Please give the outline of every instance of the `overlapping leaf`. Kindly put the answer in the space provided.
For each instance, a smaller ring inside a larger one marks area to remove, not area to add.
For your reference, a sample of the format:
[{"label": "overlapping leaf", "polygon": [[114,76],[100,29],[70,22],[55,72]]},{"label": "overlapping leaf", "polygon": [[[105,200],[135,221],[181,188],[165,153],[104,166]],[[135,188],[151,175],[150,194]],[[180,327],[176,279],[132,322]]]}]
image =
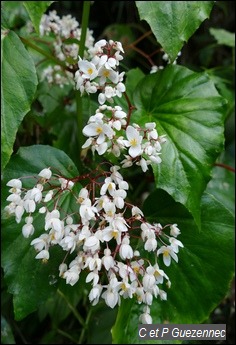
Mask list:
[{"label": "overlapping leaf", "polygon": [[[33,311],[37,309],[39,305],[49,298],[51,294],[55,293],[59,283],[58,272],[58,268],[66,253],[57,248],[51,248],[50,253],[51,257],[47,264],[43,264],[40,260],[34,260],[36,254],[34,249],[30,244],[33,238],[38,237],[44,230],[44,224],[42,216],[38,213],[34,217],[35,234],[31,237],[27,239],[23,238],[21,230],[24,222],[17,224],[13,216],[8,219],[3,218],[2,231],[2,264],[4,271],[4,277],[7,283],[9,292],[13,294],[14,311],[16,319],[19,320],[23,318]],[[8,194],[8,188],[5,184],[11,179],[26,176],[29,178],[23,179],[23,186],[33,187],[34,181],[28,177],[32,176],[36,176],[42,169],[50,166],[54,169],[58,169],[62,175],[68,178],[78,176],[78,172],[72,161],[64,152],[49,146],[36,145],[29,147],[21,148],[17,154],[12,157],[4,172],[3,187],[3,208],[6,204],[6,198]],[[71,193],[65,192],[60,199],[60,205],[63,211],[70,213],[78,208]],[[81,186],[77,184],[72,189],[78,190]]]},{"label": "overlapping leaf", "polygon": [[169,57],[171,62],[175,60],[179,51],[180,51],[183,46],[198,28],[203,21],[210,16],[210,13],[214,3],[213,1],[137,1],[135,2],[139,12],[140,18],[146,20],[157,40],[161,45]]},{"label": "overlapping leaf", "polygon": [[[159,265],[162,267],[172,282],[171,287],[167,292],[167,286],[163,286],[168,295],[167,301],[163,301],[157,300],[153,302],[151,309],[154,324],[161,323],[174,323],[178,324],[186,323],[195,324],[203,322],[207,319],[209,314],[219,303],[223,298],[227,292],[234,272],[234,221],[232,213],[225,208],[212,194],[205,193],[202,199],[201,207],[202,215],[201,219],[202,223],[202,230],[200,233],[195,225],[191,216],[183,206],[175,202],[165,191],[157,190],[146,201],[144,205],[144,211],[151,221],[158,222],[162,224],[177,223],[182,232],[178,239],[184,243],[184,248],[179,251],[179,264],[172,263],[168,268],[163,265],[162,258],[158,260]],[[117,320],[112,332],[113,336],[113,343],[118,344],[129,344],[142,343],[138,339],[138,332],[139,316],[142,312],[142,307],[133,301],[124,300],[119,310]],[[154,263],[156,255],[154,252],[150,257],[151,262]]]},{"label": "overlapping leaf", "polygon": [[19,38],[13,31],[6,30],[2,33],[1,46],[2,51],[1,64],[2,69],[1,88],[1,123],[2,131],[1,135],[2,155],[1,168],[3,169],[9,160],[13,150],[13,146],[18,128],[25,115],[30,109],[34,96],[38,82],[35,67],[32,59]]},{"label": "overlapping leaf", "polygon": [[24,1],[23,3],[27,10],[31,19],[35,29],[38,34],[39,34],[39,27],[41,19],[42,16],[47,9],[54,1]]},{"label": "overlapping leaf", "polygon": [[177,66],[169,66],[162,70],[154,74],[144,77],[138,84],[133,94],[134,104],[138,110],[131,116],[131,121],[143,124],[146,122],[155,122],[157,130],[160,135],[166,135],[167,142],[163,146],[161,158],[163,160],[161,164],[153,165],[154,174],[157,187],[165,190],[177,201],[184,205],[193,215],[196,222],[200,227],[200,200],[203,192],[210,178],[212,166],[223,147],[224,139],[224,121],[225,111],[224,107],[225,101],[220,97],[208,75],[204,73],[196,73],[184,67],[175,65]]}]

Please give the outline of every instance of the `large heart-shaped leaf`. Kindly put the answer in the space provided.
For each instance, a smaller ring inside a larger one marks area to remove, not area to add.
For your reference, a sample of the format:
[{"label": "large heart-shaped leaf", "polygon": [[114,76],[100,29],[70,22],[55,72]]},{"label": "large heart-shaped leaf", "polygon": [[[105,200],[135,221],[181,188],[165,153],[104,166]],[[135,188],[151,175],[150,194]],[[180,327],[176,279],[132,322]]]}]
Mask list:
[{"label": "large heart-shaped leaf", "polygon": [[32,59],[19,38],[13,31],[4,30],[2,34],[1,45],[2,52],[1,61],[2,72],[1,87],[1,123],[2,131],[1,135],[2,155],[1,168],[3,169],[9,160],[13,150],[13,146],[18,128],[25,115],[30,109],[36,89],[37,84],[38,82],[35,67]]},{"label": "large heart-shaped leaf", "polygon": [[153,165],[153,168],[157,187],[166,190],[177,201],[183,204],[193,215],[198,225],[200,226],[200,200],[203,192],[210,177],[212,166],[223,147],[224,137],[224,99],[220,97],[208,75],[204,73],[196,73],[184,67],[175,65],[177,66],[169,66],[162,70],[156,73],[145,77],[139,82],[133,95],[134,103],[137,109],[130,119],[134,122],[143,123],[152,121],[156,122],[158,133],[162,135],[166,134],[167,141],[163,146],[161,157],[163,161],[161,164]]},{"label": "large heart-shaped leaf", "polygon": [[[35,259],[36,252],[30,244],[33,238],[38,237],[42,232],[44,227],[43,216],[39,213],[34,216],[34,220],[35,234],[26,240],[22,235],[21,229],[24,222],[16,223],[14,217],[3,219],[2,230],[2,266],[4,270],[4,274],[8,287],[8,291],[13,294],[13,298],[15,317],[18,321],[39,307],[38,306],[49,298],[51,294],[55,294],[56,290],[60,283],[58,276],[58,268],[66,253],[55,247],[50,248],[50,259],[46,265]],[[70,178],[78,176],[78,172],[74,164],[64,152],[49,146],[37,145],[34,146],[21,148],[17,154],[12,157],[4,172],[3,187],[3,201],[2,206],[5,207],[9,188],[6,185],[7,181],[14,178],[36,176],[42,169],[50,166],[60,171],[61,175]],[[78,206],[75,201],[70,192],[65,192],[60,199],[60,206],[64,211],[69,213],[78,209]],[[32,187],[32,179],[28,178],[23,179],[23,186]],[[73,188],[73,192],[77,192],[81,186],[77,183]]]},{"label": "large heart-shaped leaf", "polygon": [[194,33],[205,19],[209,17],[214,3],[213,1],[137,1],[135,2],[139,12],[140,19],[146,20],[157,40],[161,45],[169,57],[171,62],[175,60],[179,52],[183,46]]},{"label": "large heart-shaped leaf", "polygon": [[[164,225],[171,223],[177,223],[182,232],[178,239],[184,243],[184,248],[179,251],[179,264],[172,263],[170,267],[163,267],[162,259],[157,261],[169,277],[171,281],[171,287],[167,292],[167,301],[163,301],[155,300],[152,305],[151,312],[154,324],[161,323],[173,323],[180,324],[184,323],[195,324],[203,322],[207,319],[210,313],[219,303],[228,291],[229,287],[234,271],[234,219],[232,213],[227,210],[215,197],[208,193],[204,193],[201,204],[202,218],[202,230],[200,233],[189,212],[179,203],[175,203],[171,197],[164,191],[157,190],[148,197],[144,204],[144,212],[151,222],[159,222]],[[138,332],[139,316],[142,312],[143,307],[139,305],[134,301],[124,300],[119,310],[117,320],[112,332],[113,336],[113,343],[118,344],[130,344],[141,343],[138,339]],[[155,254],[151,254],[149,258],[153,264],[155,261]]]},{"label": "large heart-shaped leaf", "polygon": [[24,1],[23,3],[27,10],[31,19],[35,29],[38,34],[39,34],[39,26],[41,19],[42,16],[47,9],[54,1]]}]

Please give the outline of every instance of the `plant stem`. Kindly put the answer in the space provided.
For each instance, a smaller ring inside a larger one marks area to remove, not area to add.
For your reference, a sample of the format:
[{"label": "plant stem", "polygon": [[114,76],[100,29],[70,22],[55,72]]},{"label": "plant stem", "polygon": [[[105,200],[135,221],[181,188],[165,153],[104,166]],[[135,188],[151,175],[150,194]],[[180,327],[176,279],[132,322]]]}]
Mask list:
[{"label": "plant stem", "polygon": [[63,69],[71,71],[71,70],[67,65],[66,67],[65,63],[56,58],[52,55],[47,52],[31,42],[26,39],[22,37],[20,37],[21,41],[26,45],[38,52],[47,58],[52,61],[56,64],[61,66]]},{"label": "plant stem", "polygon": [[72,312],[76,318],[82,326],[83,328],[87,325],[86,324],[83,319],[82,317],[74,307],[68,300],[66,296],[58,289],[57,292],[66,302],[68,307]]},{"label": "plant stem", "polygon": [[130,121],[131,115],[133,110],[137,108],[136,107],[132,105],[128,96],[126,92],[124,92],[124,95],[128,105],[128,111],[127,120],[126,129],[127,127],[130,123]]},{"label": "plant stem", "polygon": [[83,8],[82,20],[81,27],[81,35],[79,47],[79,58],[80,56],[83,60],[85,45],[85,44],[87,32],[88,24],[89,20],[90,6],[90,1],[84,1]]},{"label": "plant stem", "polygon": [[71,341],[73,342],[71,343],[77,344],[77,340],[71,336],[71,335],[66,332],[62,331],[64,330],[58,329],[57,328],[57,332],[63,336]]},{"label": "plant stem", "polygon": [[[81,35],[79,47],[79,58],[83,59],[84,54],[86,37],[87,33],[89,19],[90,7],[90,1],[84,1],[83,6],[83,10],[81,28]],[[82,98],[79,90],[77,91],[76,92],[76,107],[77,115],[78,135],[79,154],[79,158],[80,157],[83,140],[82,130],[83,128],[83,113]],[[82,166],[80,158],[78,163],[80,172],[82,172]]]},{"label": "plant stem", "polygon": [[235,169],[232,167],[222,163],[216,163],[213,165],[220,167],[227,169],[227,170],[235,173]]},{"label": "plant stem", "polygon": [[81,334],[79,340],[79,342],[77,343],[82,344],[82,341],[83,343],[85,333],[88,327],[88,324],[92,313],[92,309],[90,308],[88,312],[87,317],[85,323],[85,328],[84,326],[81,332]]}]

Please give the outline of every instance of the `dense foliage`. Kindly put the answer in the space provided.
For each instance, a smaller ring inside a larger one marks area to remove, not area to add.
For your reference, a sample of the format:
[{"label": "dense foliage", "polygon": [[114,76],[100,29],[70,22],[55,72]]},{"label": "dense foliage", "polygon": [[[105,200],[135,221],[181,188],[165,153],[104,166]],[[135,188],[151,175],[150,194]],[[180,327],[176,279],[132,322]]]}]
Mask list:
[{"label": "dense foliage", "polygon": [[[213,311],[231,298],[231,287],[234,271],[234,62],[235,47],[233,29],[234,17],[234,2],[192,1],[114,1],[110,2],[29,1],[14,2],[2,1],[2,89],[1,126],[2,162],[2,344],[24,343],[57,344],[70,343],[94,343],[138,344],[138,323],[195,323],[214,322]],[[230,328],[230,320],[223,319],[219,323],[228,323]]]}]

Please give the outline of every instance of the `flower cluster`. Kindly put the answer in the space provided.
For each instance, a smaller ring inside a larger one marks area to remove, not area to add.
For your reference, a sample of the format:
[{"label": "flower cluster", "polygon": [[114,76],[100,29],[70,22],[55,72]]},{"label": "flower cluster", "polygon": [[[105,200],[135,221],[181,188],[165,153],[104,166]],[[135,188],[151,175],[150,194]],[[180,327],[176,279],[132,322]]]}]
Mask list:
[{"label": "flower cluster", "polygon": [[120,73],[117,70],[119,63],[123,58],[122,54],[124,51],[121,43],[116,41],[102,39],[95,43],[96,44],[87,51],[90,55],[90,60],[79,60],[78,65],[79,69],[75,74],[76,88],[83,94],[84,92],[91,93],[96,93],[98,89],[100,93],[98,97],[98,101],[101,105],[108,101],[112,103],[115,96],[121,97],[123,92],[125,92],[125,86],[123,82],[124,72]]},{"label": "flower cluster", "polygon": [[[69,178],[55,172],[52,166],[40,171],[37,176],[33,176],[34,182],[30,189],[23,186],[22,178],[10,180],[6,185],[10,188],[7,200],[9,204],[4,208],[8,215],[13,215],[17,223],[22,224],[22,234],[27,239],[35,233],[34,217],[40,215],[44,232],[30,242],[38,254],[34,258],[48,261],[50,257],[50,248],[57,245],[66,253],[59,267],[59,276],[65,279],[67,284],[74,285],[79,281],[82,270],[86,275],[86,283],[90,284],[89,300],[94,306],[102,297],[110,308],[120,304],[121,299],[134,298],[140,304],[144,304],[143,312],[140,316],[141,323],[152,323],[150,308],[154,298],[167,299],[165,286],[169,288],[171,283],[166,273],[159,266],[160,256],[165,266],[170,266],[172,260],[178,263],[178,253],[183,244],[177,238],[180,233],[177,223],[163,226],[159,223],[150,223],[139,208],[127,201],[129,186],[121,174],[119,165],[111,165],[109,171],[103,171],[100,165],[95,170],[85,175]],[[40,28],[41,35],[53,34],[55,38],[53,45],[56,57],[65,63],[65,69],[58,65],[48,66],[42,74],[51,83],[55,82],[61,86],[72,80],[79,92],[90,94],[99,91],[98,100],[100,105],[83,129],[83,134],[88,138],[82,147],[85,150],[91,149],[93,154],[101,155],[108,153],[118,157],[122,155],[121,166],[125,168],[137,165],[146,173],[150,164],[159,164],[162,146],[166,140],[165,135],[159,136],[154,122],[147,123],[142,127],[136,123],[130,123],[132,108],[128,101],[129,111],[128,115],[120,106],[112,106],[104,103],[113,103],[113,97],[122,97],[126,87],[123,82],[124,72],[119,73],[118,68],[124,52],[121,42],[103,39],[95,43],[91,31],[87,31],[85,59],[81,59],[78,55],[81,32],[78,22],[69,15],[61,18],[53,11],[42,17]],[[74,205],[70,211],[64,209],[63,202],[68,196]],[[83,180],[83,186],[79,183]]]},{"label": "flower cluster", "polygon": [[[70,179],[51,172],[52,168],[44,168],[35,178],[35,184],[31,189],[23,188],[22,179],[12,179],[7,184],[10,188],[10,195],[6,198],[9,203],[5,210],[9,215],[14,215],[17,223],[21,222],[24,215],[26,220],[22,228],[22,235],[27,238],[34,234],[34,215],[40,213],[43,218],[44,231],[39,237],[32,239],[31,244],[37,252],[36,259],[49,260],[50,256],[50,247],[57,245],[67,252],[59,268],[59,275],[66,280],[66,284],[74,285],[78,282],[82,271],[86,272],[86,283],[92,284],[89,294],[89,300],[94,306],[102,297],[109,307],[113,308],[120,303],[121,298],[135,298],[137,302],[145,305],[144,312],[140,317],[140,321],[144,323],[153,323],[150,314],[150,307],[154,298],[166,299],[167,295],[163,287],[164,282],[170,288],[170,280],[164,271],[159,267],[158,260],[161,255],[165,265],[169,267],[172,259],[178,262],[178,250],[184,245],[176,238],[180,233],[177,224],[169,224],[164,227],[159,223],[152,224],[146,220],[140,209],[126,201],[129,184],[123,179],[118,166],[111,166],[108,172],[101,172],[97,170],[86,175],[89,180],[88,184],[76,192],[75,184],[80,182],[81,176]],[[62,193],[68,193],[74,198],[78,207],[69,214],[63,210],[63,206],[60,201]]]},{"label": "flower cluster", "polygon": [[148,166],[152,163],[157,164],[161,162],[160,153],[161,155],[161,144],[166,141],[165,136],[159,136],[156,128],[156,123],[146,123],[144,128],[141,128],[138,124],[128,125],[127,120],[127,114],[118,106],[113,107],[105,105],[102,105],[97,109],[95,114],[89,118],[88,123],[83,130],[83,134],[88,137],[82,148],[91,148],[93,153],[97,151],[98,155],[102,155],[106,152],[112,153],[117,157],[119,157],[122,151],[127,150],[125,158],[121,163],[123,167],[131,167],[134,163],[141,166],[143,172],[147,172]]},{"label": "flower cluster", "polygon": [[[81,29],[77,20],[70,15],[62,16],[62,18],[58,17],[56,10],[50,11],[48,15],[46,13],[42,16],[39,29],[40,29],[40,36],[53,35],[53,47],[55,56],[61,61],[65,62],[67,69],[65,69],[59,65],[48,66],[42,73],[42,79],[46,78],[50,84],[54,83],[60,85],[62,88],[65,84],[74,83],[74,73],[70,72],[74,70],[74,65],[77,65],[79,49],[79,42],[81,38]],[[86,49],[92,48],[94,43],[93,30],[87,30],[85,45]],[[85,50],[85,57],[87,53]]]},{"label": "flower cluster", "polygon": [[88,29],[86,37],[84,59],[79,58],[79,47],[81,35],[81,29],[77,20],[69,15],[60,18],[54,10],[48,13],[43,15],[40,24],[40,36],[53,34],[54,39],[53,41],[54,55],[61,61],[65,63],[66,69],[59,65],[51,65],[44,69],[42,74],[42,78],[47,80],[50,84],[55,83],[62,87],[66,84],[71,83],[75,83],[76,89],[80,90],[81,94],[85,92],[89,94],[100,91],[98,98],[99,103],[103,104],[107,101],[112,102],[115,96],[121,97],[123,92],[125,92],[125,86],[123,82],[124,72],[119,73],[117,69],[123,56],[120,54],[124,52],[121,42],[111,40],[107,41],[103,39],[94,44],[93,32]]}]

